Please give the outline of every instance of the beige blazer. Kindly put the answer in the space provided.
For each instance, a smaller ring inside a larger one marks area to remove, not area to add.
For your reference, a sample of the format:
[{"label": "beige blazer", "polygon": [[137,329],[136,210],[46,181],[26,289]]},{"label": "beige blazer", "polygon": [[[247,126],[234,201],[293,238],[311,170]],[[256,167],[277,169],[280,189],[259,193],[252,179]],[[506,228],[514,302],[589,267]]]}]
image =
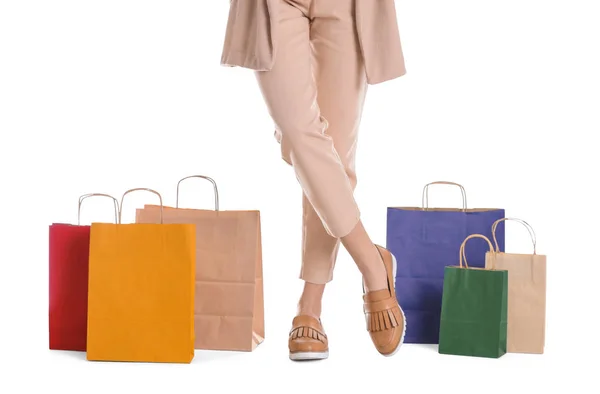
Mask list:
[{"label": "beige blazer", "polygon": [[[230,9],[222,55],[221,64],[225,66],[237,66],[259,71],[266,71],[270,70],[275,60],[277,51],[277,27],[276,20],[278,0],[230,0]],[[376,84],[402,76],[406,73],[404,58],[400,38],[394,0],[356,0],[356,24],[367,76],[368,84]]]}]

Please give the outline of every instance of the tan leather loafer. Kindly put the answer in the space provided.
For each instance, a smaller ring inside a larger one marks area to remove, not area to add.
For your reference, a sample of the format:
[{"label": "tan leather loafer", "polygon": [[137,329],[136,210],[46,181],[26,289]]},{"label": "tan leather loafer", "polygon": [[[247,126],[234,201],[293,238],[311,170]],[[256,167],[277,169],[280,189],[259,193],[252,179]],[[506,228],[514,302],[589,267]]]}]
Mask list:
[{"label": "tan leather loafer", "polygon": [[328,341],[320,321],[312,316],[300,315],[293,318],[292,328],[289,334],[289,345],[290,359],[295,361],[310,360],[319,360],[328,358]]},{"label": "tan leather loafer", "polygon": [[403,342],[406,328],[406,320],[403,312],[397,301],[394,284],[395,280],[396,262],[394,256],[386,249],[376,244],[376,246],[381,256],[386,269],[387,275],[388,288],[382,290],[370,291],[363,295],[367,329],[376,348],[383,356],[390,356],[395,354]]}]

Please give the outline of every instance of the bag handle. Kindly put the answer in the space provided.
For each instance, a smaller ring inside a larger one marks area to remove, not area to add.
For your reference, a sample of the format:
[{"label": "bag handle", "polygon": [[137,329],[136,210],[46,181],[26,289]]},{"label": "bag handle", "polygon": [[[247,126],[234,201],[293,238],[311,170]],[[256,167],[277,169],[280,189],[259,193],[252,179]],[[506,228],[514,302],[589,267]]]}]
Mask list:
[{"label": "bag handle", "polygon": [[179,208],[179,191],[181,182],[187,179],[194,178],[199,178],[207,180],[212,183],[214,189],[215,203],[215,211],[219,211],[219,198],[218,189],[215,181],[211,178],[206,176],[200,175],[191,175],[193,176],[188,176],[181,179],[177,184],[176,204],[176,208]]},{"label": "bag handle", "polygon": [[129,193],[136,191],[147,191],[155,194],[158,196],[160,204],[160,224],[163,224],[163,204],[162,197],[159,193],[154,190],[146,188],[135,188],[133,189],[128,190],[122,195],[120,204],[119,215],[118,224],[121,224],[122,213],[123,203],[124,197]]},{"label": "bag handle", "polygon": [[118,201],[112,196],[107,194],[99,193],[88,193],[90,194],[86,194],[79,197],[78,207],[77,220],[77,225],[80,225],[81,209],[82,204],[85,199],[90,197],[97,196],[107,197],[112,199],[114,204],[115,212],[115,223],[117,222],[118,218],[118,214],[119,208]]},{"label": "bag handle", "polygon": [[502,218],[495,221],[492,226],[492,234],[496,249],[495,248],[496,252],[500,252],[499,247],[496,236],[496,232],[497,226],[500,222],[509,220],[511,221],[515,221],[524,225],[527,229],[530,235],[533,245],[533,254],[536,255],[536,236],[534,231],[531,225],[521,219],[515,218]]},{"label": "bag handle", "polygon": [[[465,251],[465,246],[468,240],[475,238],[479,238],[483,239],[487,242],[489,246],[490,252],[494,253],[494,249],[490,240],[485,236],[481,234],[472,234],[467,237],[463,242],[460,247],[459,256],[459,264],[460,268],[463,268],[463,258],[464,262],[465,268],[469,268],[467,263]],[[495,268],[495,259],[492,260],[492,270],[496,269]]]},{"label": "bag handle", "polygon": [[457,183],[445,181],[435,181],[437,182],[432,182],[424,186],[422,197],[422,209],[424,210],[428,209],[429,197],[428,189],[429,191],[429,186],[434,185],[450,185],[459,187],[462,195],[463,211],[467,211],[467,201],[466,192],[463,186]]}]

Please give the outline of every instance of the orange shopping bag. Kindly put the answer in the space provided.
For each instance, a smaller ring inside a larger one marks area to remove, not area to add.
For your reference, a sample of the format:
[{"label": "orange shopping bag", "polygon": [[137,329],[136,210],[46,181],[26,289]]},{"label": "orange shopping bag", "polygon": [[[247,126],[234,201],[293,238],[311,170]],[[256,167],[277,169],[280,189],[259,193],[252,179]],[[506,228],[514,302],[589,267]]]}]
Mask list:
[{"label": "orange shopping bag", "polygon": [[118,224],[93,223],[91,227],[89,274],[87,360],[154,362],[171,362],[190,363],[194,356],[194,291],[195,269],[195,229],[193,224],[163,224],[161,219],[159,224],[121,224],[121,218],[123,199],[127,193],[139,190],[150,191],[158,196],[162,208],[162,198],[159,193],[150,189],[137,188],[125,192],[121,200]]}]

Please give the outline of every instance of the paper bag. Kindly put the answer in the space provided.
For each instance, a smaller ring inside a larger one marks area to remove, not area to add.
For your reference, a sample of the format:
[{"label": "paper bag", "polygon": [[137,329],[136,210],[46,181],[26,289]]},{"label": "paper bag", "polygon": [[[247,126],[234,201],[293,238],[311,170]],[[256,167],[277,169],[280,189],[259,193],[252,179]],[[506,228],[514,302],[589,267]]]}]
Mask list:
[{"label": "paper bag", "polygon": [[[186,223],[195,225],[196,232],[195,333],[195,349],[214,350],[253,351],[264,339],[265,333],[260,211],[220,211],[218,204],[218,189],[213,179],[199,175],[195,175],[181,179],[177,185],[177,199],[175,207],[164,207],[163,216],[164,223]],[[190,178],[199,178],[208,180],[213,184],[215,196],[215,210],[187,209],[179,208],[179,186],[182,181]],[[160,217],[160,207],[147,204],[144,208],[136,210],[136,223],[155,223]]]},{"label": "paper bag", "polygon": [[[456,254],[465,238],[470,234],[479,233],[491,239],[491,226],[497,220],[505,216],[504,209],[467,208],[466,192],[463,186],[450,182],[434,182],[425,186],[422,193],[422,207],[389,207],[387,213],[387,236],[386,246],[396,258],[398,263],[396,277],[396,293],[398,300],[406,315],[407,323],[405,343],[438,343],[441,307],[445,267],[455,264]],[[442,208],[429,208],[429,186],[443,184],[457,186],[462,194],[462,209]],[[469,243],[466,247],[466,253],[472,267],[485,267],[485,246],[480,243]],[[504,226],[498,228],[498,241],[500,250],[504,250]]]},{"label": "paper bag", "polygon": [[88,197],[97,196],[109,197],[113,200],[115,211],[115,224],[118,216],[118,202],[114,197],[99,193],[85,194],[79,198],[77,225],[58,223],[52,224],[49,228],[49,349],[56,350],[85,351],[87,338],[88,280],[90,232],[90,226],[80,224],[82,202]]},{"label": "paper bag", "polygon": [[[459,250],[459,266],[450,266],[445,268],[445,272],[441,316],[439,346],[439,353],[446,354],[495,358],[499,358],[506,353],[507,334],[508,272],[504,270],[496,270],[493,264],[493,258],[489,258],[492,265],[490,269],[474,268],[469,268],[467,261],[464,257],[465,244],[472,238],[483,238],[488,242],[489,250],[493,252],[493,246],[488,238],[479,234],[472,234],[465,239]],[[466,264],[463,268],[463,259]]]},{"label": "paper bag", "polygon": [[497,269],[508,270],[508,319],[507,352],[512,353],[523,353],[544,354],[545,341],[546,309],[546,256],[537,254],[535,233],[532,227],[526,222],[520,219],[507,218],[496,221],[492,228],[492,234],[494,234],[499,223],[505,220],[514,220],[524,225],[529,231],[533,244],[533,254],[524,254],[506,253],[499,251],[496,241],[496,251],[488,254],[486,258],[486,268],[490,268],[494,264]]},{"label": "paper bag", "polygon": [[[193,317],[195,250],[195,230],[192,224],[163,224],[160,218],[160,210],[157,224],[121,224],[122,201],[117,224],[105,224],[93,223],[91,229],[89,283],[87,360],[190,363],[194,356],[194,326]],[[158,193],[149,189],[132,189],[123,194],[138,190],[148,190],[158,195],[162,207],[162,199]]]}]

